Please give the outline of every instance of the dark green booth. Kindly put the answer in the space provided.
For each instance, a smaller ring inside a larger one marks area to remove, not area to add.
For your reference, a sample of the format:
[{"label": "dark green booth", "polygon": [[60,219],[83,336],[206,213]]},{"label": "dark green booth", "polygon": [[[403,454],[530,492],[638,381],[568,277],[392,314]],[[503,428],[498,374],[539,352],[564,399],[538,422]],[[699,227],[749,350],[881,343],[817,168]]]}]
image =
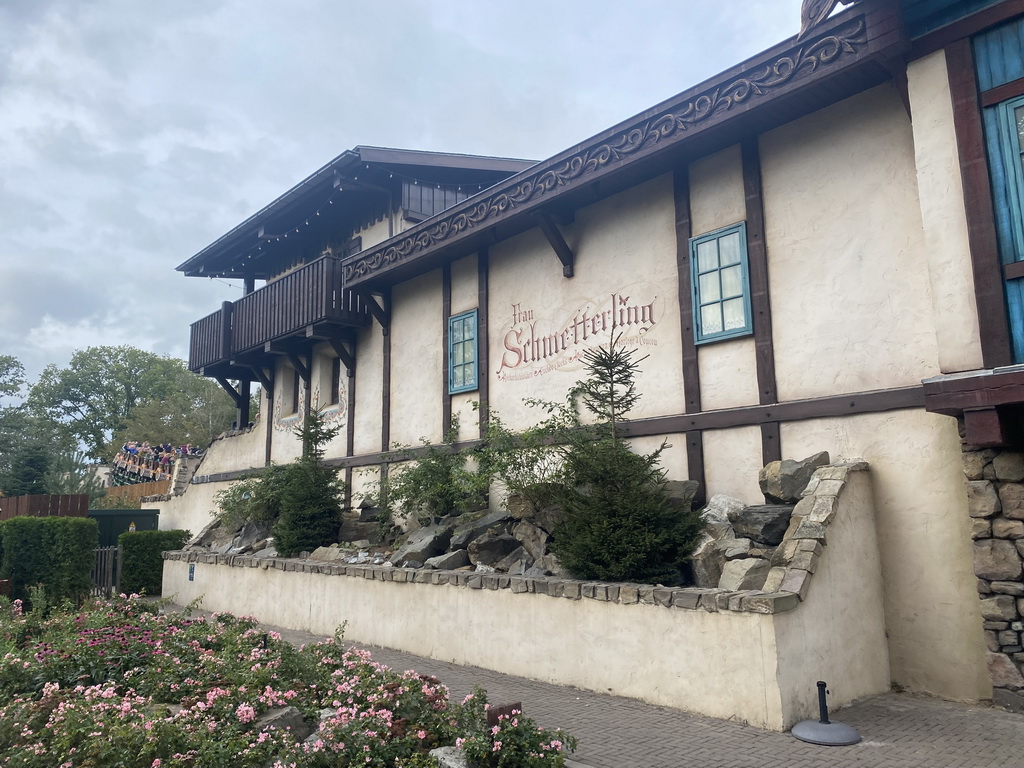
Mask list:
[{"label": "dark green booth", "polygon": [[119,534],[130,531],[133,523],[135,531],[158,531],[159,510],[151,509],[142,510],[138,509],[98,509],[88,511],[88,517],[96,519],[99,527],[99,547],[117,546]]}]

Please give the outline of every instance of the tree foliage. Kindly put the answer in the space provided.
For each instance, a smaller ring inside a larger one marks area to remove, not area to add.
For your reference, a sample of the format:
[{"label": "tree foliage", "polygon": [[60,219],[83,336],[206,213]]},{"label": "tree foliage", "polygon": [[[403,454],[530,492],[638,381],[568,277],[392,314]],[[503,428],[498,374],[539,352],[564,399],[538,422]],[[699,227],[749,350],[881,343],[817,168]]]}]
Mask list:
[{"label": "tree foliage", "polygon": [[129,346],[98,346],[76,351],[67,367],[59,368],[53,364],[47,366],[29,392],[28,406],[35,414],[50,421],[57,433],[84,447],[89,456],[96,459],[109,458],[125,438],[161,442],[206,444],[212,437],[230,426],[234,412],[232,401],[218,386],[189,372],[182,361],[158,355]]},{"label": "tree foliage", "polygon": [[[666,443],[650,454],[636,454],[619,434],[619,427],[639,399],[634,379],[641,361],[633,359],[635,351],[622,347],[614,336],[608,345],[588,351],[583,358],[588,375],[571,391],[566,405],[549,405],[548,429],[559,443],[563,461],[561,481],[557,497],[564,511],[563,521],[555,531],[551,547],[565,567],[580,578],[622,581],[677,583],[682,579],[681,566],[693,551],[703,526],[700,513],[673,500],[665,490],[665,472],[659,465]],[[576,402],[580,400],[596,421],[587,425],[581,423]]]}]

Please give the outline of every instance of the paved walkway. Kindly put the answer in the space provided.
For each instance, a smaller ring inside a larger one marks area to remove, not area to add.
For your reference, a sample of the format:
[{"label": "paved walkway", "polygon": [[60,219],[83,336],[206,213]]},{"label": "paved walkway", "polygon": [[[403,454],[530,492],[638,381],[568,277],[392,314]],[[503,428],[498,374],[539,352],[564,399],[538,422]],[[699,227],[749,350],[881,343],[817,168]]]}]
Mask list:
[{"label": "paved walkway", "polygon": [[[851,747],[823,747],[802,743],[788,734],[769,732],[732,722],[691,715],[629,699],[529,680],[482,669],[433,660],[386,648],[362,646],[370,650],[377,661],[397,669],[411,669],[438,677],[459,700],[476,685],[486,688],[490,702],[498,704],[522,701],[524,712],[545,727],[561,727],[580,739],[573,760],[588,768],[842,768],[976,768],[1024,766],[1024,716],[978,705],[972,706],[907,694],[887,694],[867,699],[835,713],[834,718],[857,729],[864,741]],[[296,644],[317,642],[321,636],[268,626]]]}]

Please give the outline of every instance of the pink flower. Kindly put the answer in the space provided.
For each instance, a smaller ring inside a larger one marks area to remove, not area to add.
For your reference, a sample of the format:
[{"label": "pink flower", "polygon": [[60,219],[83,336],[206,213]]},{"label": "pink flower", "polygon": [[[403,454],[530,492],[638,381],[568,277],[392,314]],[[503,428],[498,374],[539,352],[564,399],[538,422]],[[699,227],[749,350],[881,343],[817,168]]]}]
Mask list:
[{"label": "pink flower", "polygon": [[500,741],[495,741],[493,745],[492,751],[495,752],[501,751],[500,750],[502,746],[502,742]]},{"label": "pink flower", "polygon": [[248,723],[253,721],[256,717],[254,708],[250,704],[243,703],[238,706],[236,710],[236,715],[241,723]]},{"label": "pink flower", "polygon": [[417,738],[418,738],[422,740],[427,738],[427,734],[426,731],[422,729],[416,732]]}]

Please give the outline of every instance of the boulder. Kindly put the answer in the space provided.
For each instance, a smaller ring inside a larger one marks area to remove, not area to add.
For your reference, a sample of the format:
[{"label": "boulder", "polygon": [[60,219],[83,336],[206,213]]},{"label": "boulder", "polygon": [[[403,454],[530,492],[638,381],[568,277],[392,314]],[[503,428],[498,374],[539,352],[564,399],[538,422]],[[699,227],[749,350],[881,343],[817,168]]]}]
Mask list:
[{"label": "boulder", "polygon": [[428,755],[435,760],[439,768],[470,768],[469,763],[462,749],[454,747],[441,747],[430,750]]},{"label": "boulder", "polygon": [[738,538],[734,539],[724,539],[720,541],[720,547],[724,550],[724,555],[727,561],[737,559],[745,558],[751,555],[752,541],[747,538]]},{"label": "boulder", "polygon": [[520,541],[532,560],[538,560],[545,555],[550,537],[547,532],[528,521],[522,520],[512,528],[512,535]]},{"label": "boulder", "polygon": [[270,530],[270,525],[262,525],[252,522],[247,522],[235,536],[231,546],[233,551],[240,554],[253,550],[256,544],[266,539]]},{"label": "boulder", "polygon": [[311,553],[307,559],[318,562],[342,562],[350,553],[334,544],[328,547],[319,547]]},{"label": "boulder", "polygon": [[204,527],[199,533],[186,543],[185,547],[190,548],[204,545],[207,540],[212,537],[213,533],[222,526],[220,519],[215,519]]},{"label": "boulder", "polygon": [[816,469],[829,463],[830,458],[827,452],[821,452],[798,462],[790,459],[771,462],[763,467],[759,473],[759,486],[767,501],[777,504],[796,503],[809,482]]},{"label": "boulder", "polygon": [[380,540],[381,536],[380,524],[376,520],[369,522],[362,522],[357,519],[346,517],[342,522],[339,533],[339,541],[350,542],[360,540],[367,540],[372,542],[376,542]]},{"label": "boulder", "polygon": [[556,555],[552,553],[548,553],[536,561],[535,566],[544,570],[549,574],[556,577],[565,579],[572,578],[570,572],[561,565]]},{"label": "boulder", "polygon": [[454,570],[470,564],[470,560],[467,550],[460,549],[430,558],[425,561],[424,565],[431,568],[446,570]]},{"label": "boulder", "polygon": [[792,516],[793,505],[776,505],[748,506],[741,510],[730,513],[729,518],[738,537],[746,537],[761,545],[772,547],[781,543],[785,535]]},{"label": "boulder", "polygon": [[719,523],[730,524],[730,514],[741,510],[747,506],[745,503],[737,499],[721,494],[716,494],[708,501],[707,505],[703,508],[702,512],[707,523]]},{"label": "boulder", "polygon": [[547,505],[537,509],[533,517],[532,522],[539,527],[548,533],[553,535],[564,518],[564,510],[559,505]]},{"label": "boulder", "polygon": [[251,728],[252,732],[257,733],[264,730],[275,729],[279,731],[290,731],[297,741],[301,742],[313,733],[315,728],[306,723],[300,711],[294,706],[272,708],[255,720]]},{"label": "boulder", "polygon": [[1020,579],[1022,572],[1022,561],[1017,549],[1011,540],[989,539],[973,541],[974,557],[974,572],[977,577],[997,581],[1016,581]]},{"label": "boulder", "polygon": [[476,518],[468,518],[464,515],[454,530],[450,543],[451,549],[465,549],[471,541],[489,531],[494,530],[504,534],[509,532],[509,516],[507,512],[499,510]]},{"label": "boulder", "polygon": [[533,560],[528,553],[523,547],[519,547],[501,560],[494,564],[495,569],[500,572],[509,573],[515,575],[523,575],[533,564]]},{"label": "boulder", "polygon": [[494,567],[509,555],[522,547],[520,542],[514,537],[506,533],[496,533],[489,531],[469,542],[468,551],[470,561],[475,565],[482,565]]},{"label": "boulder", "polygon": [[410,560],[416,560],[422,562],[431,557],[439,555],[445,552],[452,537],[452,525],[432,525],[410,533],[404,543],[393,555],[391,559],[395,565],[401,565]]},{"label": "boulder", "polygon": [[690,564],[693,574],[695,586],[703,588],[712,588],[717,587],[726,563],[725,551],[720,541],[705,533],[690,559]]},{"label": "boulder", "polygon": [[764,584],[771,567],[769,561],[755,558],[728,561],[723,569],[721,578],[718,585],[722,589],[731,591],[750,590],[760,590]]}]

